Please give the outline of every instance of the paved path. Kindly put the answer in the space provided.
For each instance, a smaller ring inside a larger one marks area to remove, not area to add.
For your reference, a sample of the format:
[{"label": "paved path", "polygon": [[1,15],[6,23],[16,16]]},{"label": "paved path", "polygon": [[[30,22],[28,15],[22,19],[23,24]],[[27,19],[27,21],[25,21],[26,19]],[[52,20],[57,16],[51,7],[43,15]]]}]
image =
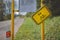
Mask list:
[{"label": "paved path", "polygon": [[[0,40],[9,40],[11,38],[6,38],[6,32],[10,30],[11,24],[11,20],[7,21],[0,22]],[[14,35],[15,35],[19,28],[22,24],[24,20],[25,19],[21,18],[17,17],[15,20],[14,28],[15,26],[14,31]]]},{"label": "paved path", "polygon": [[[24,21],[24,19],[22,18],[19,19],[18,17],[15,21],[15,25],[13,26],[15,26],[14,30],[14,34],[16,34],[16,32],[17,32],[19,27],[21,26]],[[17,19],[18,19],[18,20],[17,21]]]}]

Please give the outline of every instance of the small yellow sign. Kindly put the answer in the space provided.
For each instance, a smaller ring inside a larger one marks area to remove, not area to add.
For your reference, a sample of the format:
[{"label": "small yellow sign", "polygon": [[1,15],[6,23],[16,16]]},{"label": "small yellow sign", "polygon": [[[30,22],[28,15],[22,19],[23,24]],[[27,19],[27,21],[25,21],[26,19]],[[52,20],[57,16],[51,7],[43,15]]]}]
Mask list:
[{"label": "small yellow sign", "polygon": [[38,24],[39,24],[47,18],[50,14],[50,12],[46,6],[44,6],[36,12],[33,16],[34,17],[32,17],[34,21]]}]

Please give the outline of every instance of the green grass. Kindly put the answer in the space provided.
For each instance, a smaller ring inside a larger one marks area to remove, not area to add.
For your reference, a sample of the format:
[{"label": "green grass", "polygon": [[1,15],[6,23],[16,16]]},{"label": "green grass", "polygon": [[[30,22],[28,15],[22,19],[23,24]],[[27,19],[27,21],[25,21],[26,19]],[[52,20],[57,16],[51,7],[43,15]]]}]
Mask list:
[{"label": "green grass", "polygon": [[[26,17],[24,22],[23,25],[19,28],[19,31],[17,33],[15,38],[15,40],[41,40],[41,26],[40,25],[38,25],[31,18],[28,17]],[[49,18],[45,20],[45,34],[47,34],[47,33],[50,34],[48,33],[50,30],[51,29],[51,31],[54,30],[53,28],[55,28],[55,27],[60,27],[60,16],[59,17],[54,17],[54,18],[52,18],[51,19]],[[54,27],[52,28],[52,27]],[[59,28],[58,29],[59,29]],[[45,36],[46,36],[46,35]]]}]

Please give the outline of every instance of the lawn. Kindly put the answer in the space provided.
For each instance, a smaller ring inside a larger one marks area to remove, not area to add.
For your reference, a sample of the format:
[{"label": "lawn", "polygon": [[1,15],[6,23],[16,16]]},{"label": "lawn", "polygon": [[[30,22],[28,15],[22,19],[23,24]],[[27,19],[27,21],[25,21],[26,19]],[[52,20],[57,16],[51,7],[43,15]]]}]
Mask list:
[{"label": "lawn", "polygon": [[[32,18],[28,17],[26,17],[24,22],[23,25],[19,29],[16,35],[15,40],[41,40],[41,25],[38,25],[32,20]],[[57,30],[57,29],[60,30],[60,16],[57,17],[53,17],[53,18],[48,18],[45,20],[45,37],[46,37],[46,40],[49,40],[47,38],[50,38],[50,36],[49,35],[52,33],[54,33],[55,32],[55,29]],[[55,27],[57,27],[55,28]],[[49,32],[50,31],[50,32]],[[58,35],[58,34],[57,34]],[[48,37],[49,36],[49,37]],[[58,36],[57,36],[58,37]],[[59,37],[60,37],[60,36]],[[58,39],[58,38],[57,38]],[[53,40],[53,39],[52,40]]]}]

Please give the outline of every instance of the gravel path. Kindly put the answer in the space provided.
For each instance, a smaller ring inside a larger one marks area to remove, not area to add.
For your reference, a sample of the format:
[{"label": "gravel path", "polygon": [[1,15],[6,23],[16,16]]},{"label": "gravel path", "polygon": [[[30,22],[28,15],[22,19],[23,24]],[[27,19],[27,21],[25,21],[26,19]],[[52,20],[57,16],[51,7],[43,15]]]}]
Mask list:
[{"label": "gravel path", "polygon": [[[6,38],[6,32],[10,30],[11,24],[11,20],[6,21],[0,22],[0,40],[10,40],[10,38]],[[15,35],[19,28],[22,24],[24,20],[24,18],[20,18],[18,16],[15,20],[14,28],[15,26],[14,31],[14,35]]]}]

